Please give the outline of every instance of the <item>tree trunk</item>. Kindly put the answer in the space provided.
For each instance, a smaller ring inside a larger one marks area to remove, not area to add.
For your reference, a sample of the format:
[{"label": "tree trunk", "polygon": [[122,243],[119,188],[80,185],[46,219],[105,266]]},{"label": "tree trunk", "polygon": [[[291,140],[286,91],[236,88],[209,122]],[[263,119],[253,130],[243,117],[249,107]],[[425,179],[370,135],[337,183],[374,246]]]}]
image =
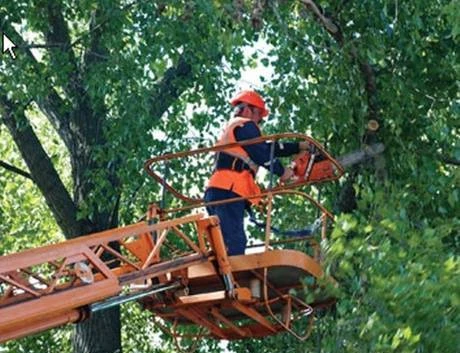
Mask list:
[{"label": "tree trunk", "polygon": [[100,312],[94,313],[90,319],[76,325],[74,332],[73,343],[74,352],[83,353],[122,353],[121,345],[120,328],[121,330],[120,317],[120,307],[114,307]]}]

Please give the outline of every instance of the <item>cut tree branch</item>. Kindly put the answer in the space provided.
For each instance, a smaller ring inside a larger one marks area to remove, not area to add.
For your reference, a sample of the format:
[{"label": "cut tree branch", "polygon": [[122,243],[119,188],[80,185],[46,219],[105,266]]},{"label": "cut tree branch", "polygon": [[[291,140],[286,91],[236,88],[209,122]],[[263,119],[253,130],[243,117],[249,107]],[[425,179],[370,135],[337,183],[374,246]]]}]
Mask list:
[{"label": "cut tree branch", "polygon": [[325,16],[320,8],[316,3],[311,0],[300,0],[310,11],[314,13],[314,14],[319,20],[330,34],[335,37],[340,31],[339,25],[335,24],[333,20]]},{"label": "cut tree branch", "polygon": [[[377,122],[377,126],[383,126],[379,112],[378,105],[378,93],[375,74],[374,70],[369,62],[363,61],[359,56],[357,48],[353,45],[348,43],[347,48],[350,55],[358,64],[358,66],[365,84],[365,90],[367,95],[368,115],[369,121]],[[345,48],[345,38],[340,27],[330,16],[326,16],[317,4],[312,0],[299,0],[314,15],[332,37],[336,40],[340,47]],[[382,181],[386,178],[386,174],[385,163],[383,155],[378,155],[375,159],[375,166],[378,179]],[[378,142],[377,135],[378,130],[367,129],[362,139],[364,144],[374,144]]]},{"label": "cut tree branch", "polygon": [[32,180],[33,182],[33,179],[31,175],[27,172],[8,163],[1,161],[0,162],[0,167],[2,167],[7,170],[22,176]]}]

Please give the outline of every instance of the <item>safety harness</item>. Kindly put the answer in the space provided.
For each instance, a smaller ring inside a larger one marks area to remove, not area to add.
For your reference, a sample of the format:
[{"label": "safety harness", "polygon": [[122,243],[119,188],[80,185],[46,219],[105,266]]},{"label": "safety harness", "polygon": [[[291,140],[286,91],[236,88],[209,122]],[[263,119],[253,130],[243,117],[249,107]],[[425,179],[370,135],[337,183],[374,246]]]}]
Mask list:
[{"label": "safety harness", "polygon": [[255,164],[251,159],[245,159],[241,156],[232,155],[226,152],[220,152],[216,154],[215,165],[215,170],[219,170],[226,169],[235,171],[240,172],[244,170],[249,170],[254,178],[257,170],[254,166]]}]

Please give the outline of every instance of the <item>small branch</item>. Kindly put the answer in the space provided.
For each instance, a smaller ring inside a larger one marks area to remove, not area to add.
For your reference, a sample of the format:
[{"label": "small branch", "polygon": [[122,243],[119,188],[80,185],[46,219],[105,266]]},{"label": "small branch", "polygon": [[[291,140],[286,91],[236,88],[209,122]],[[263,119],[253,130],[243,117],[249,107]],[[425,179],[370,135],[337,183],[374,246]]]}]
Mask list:
[{"label": "small branch", "polygon": [[459,166],[460,164],[460,160],[454,158],[448,157],[440,156],[441,161],[447,164],[452,165]]},{"label": "small branch", "polygon": [[85,52],[84,57],[84,65],[85,71],[92,65],[103,60],[107,60],[108,56],[108,52],[101,38],[105,27],[99,23],[107,23],[104,20],[106,13],[112,11],[106,11],[102,5],[96,8],[91,14],[91,18],[89,22],[89,32],[93,34],[90,36],[89,45]]},{"label": "small branch", "polygon": [[108,55],[101,54],[93,51],[89,51],[86,53],[87,57],[93,56],[100,59],[107,60],[110,58]]},{"label": "small branch", "polygon": [[331,18],[325,16],[316,3],[311,0],[300,0],[305,6],[309,8],[320,21],[328,32],[337,39],[336,37],[339,33],[340,31],[340,27],[336,24],[335,24]]},{"label": "small branch", "polygon": [[23,49],[27,50],[32,49],[40,49],[57,48],[61,48],[65,47],[65,44],[61,43],[57,43],[53,44],[53,43],[46,44],[42,44],[28,43],[30,44],[17,45],[18,50],[19,49]]},{"label": "small branch", "polygon": [[27,172],[14,166],[2,161],[0,161],[0,167],[2,167],[7,170],[22,176],[29,179],[33,180],[32,176]]}]

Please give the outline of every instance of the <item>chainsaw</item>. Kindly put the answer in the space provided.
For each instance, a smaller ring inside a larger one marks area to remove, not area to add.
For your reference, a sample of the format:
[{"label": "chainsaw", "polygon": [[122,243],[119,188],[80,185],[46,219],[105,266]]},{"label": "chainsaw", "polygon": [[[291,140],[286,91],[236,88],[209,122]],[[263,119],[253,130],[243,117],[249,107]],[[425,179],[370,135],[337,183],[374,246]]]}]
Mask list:
[{"label": "chainsaw", "polygon": [[[294,172],[294,180],[297,182],[310,181],[312,182],[333,177],[336,171],[336,168],[330,160],[325,158],[319,150],[313,148],[308,151],[303,151],[296,155],[296,156],[290,165]],[[383,152],[384,148],[384,144],[378,143],[339,157],[335,160],[345,169],[374,157],[378,154]]]}]

